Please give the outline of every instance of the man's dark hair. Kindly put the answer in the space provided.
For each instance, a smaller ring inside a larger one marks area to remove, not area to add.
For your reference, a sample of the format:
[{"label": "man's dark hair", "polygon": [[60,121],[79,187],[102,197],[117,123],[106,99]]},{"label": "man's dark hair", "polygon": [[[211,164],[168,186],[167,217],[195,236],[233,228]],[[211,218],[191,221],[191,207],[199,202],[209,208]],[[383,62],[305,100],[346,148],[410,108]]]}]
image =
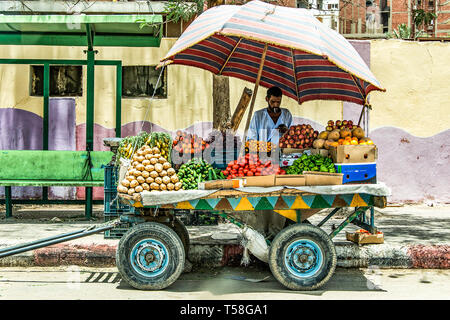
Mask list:
[{"label": "man's dark hair", "polygon": [[270,98],[271,96],[280,97],[282,96],[282,90],[278,87],[277,86],[273,86],[267,90],[267,98]]}]

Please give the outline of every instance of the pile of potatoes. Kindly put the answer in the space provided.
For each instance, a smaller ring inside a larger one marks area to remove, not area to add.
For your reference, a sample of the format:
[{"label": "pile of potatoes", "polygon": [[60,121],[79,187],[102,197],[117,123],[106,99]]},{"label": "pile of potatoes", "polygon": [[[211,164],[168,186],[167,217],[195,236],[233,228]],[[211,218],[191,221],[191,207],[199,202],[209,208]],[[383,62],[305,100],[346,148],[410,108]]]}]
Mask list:
[{"label": "pile of potatoes", "polygon": [[159,148],[155,147],[152,148],[147,145],[143,145],[135,154],[132,159],[133,161],[125,176],[125,179],[121,181],[117,188],[118,192],[132,196],[145,190],[148,191],[177,191],[181,189],[182,185],[175,171],[167,160],[161,156]]}]

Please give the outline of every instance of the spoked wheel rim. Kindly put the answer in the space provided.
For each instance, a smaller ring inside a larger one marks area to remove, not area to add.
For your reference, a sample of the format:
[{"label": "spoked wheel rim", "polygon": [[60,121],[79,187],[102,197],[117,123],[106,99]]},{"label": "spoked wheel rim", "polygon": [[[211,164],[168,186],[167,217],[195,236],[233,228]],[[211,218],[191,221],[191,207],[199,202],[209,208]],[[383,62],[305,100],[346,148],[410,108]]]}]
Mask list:
[{"label": "spoked wheel rim", "polygon": [[167,249],[163,243],[157,240],[153,239],[145,239],[138,242],[132,249],[130,255],[130,262],[133,269],[135,271],[141,275],[149,278],[156,277],[164,272],[169,264],[170,255]]},{"label": "spoked wheel rim", "polygon": [[318,273],[322,266],[324,262],[324,257],[323,253],[321,249],[315,242],[308,239],[300,239],[292,242],[286,249],[284,256],[284,262],[287,270],[294,276],[300,278],[307,278],[313,276]]}]

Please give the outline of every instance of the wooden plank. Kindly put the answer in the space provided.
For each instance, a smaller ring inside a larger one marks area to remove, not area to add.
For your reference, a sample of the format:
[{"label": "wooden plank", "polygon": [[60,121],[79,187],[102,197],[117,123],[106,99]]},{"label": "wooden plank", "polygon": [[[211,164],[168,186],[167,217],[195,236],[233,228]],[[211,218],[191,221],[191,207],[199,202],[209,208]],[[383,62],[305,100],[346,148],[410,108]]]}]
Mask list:
[{"label": "wooden plank", "polygon": [[250,102],[252,94],[252,90],[246,87],[245,87],[242,94],[239,102],[232,116],[231,121],[231,128],[232,132],[236,132],[238,129],[244,115]]},{"label": "wooden plank", "polygon": [[262,73],[268,46],[268,45],[269,44],[265,43],[264,49],[262,54],[259,68],[258,73],[255,84],[249,110],[245,127],[244,134],[242,141],[243,141],[239,154],[241,157],[244,153],[245,147],[245,142],[247,138],[248,131],[252,116],[253,116],[253,111],[255,100],[259,86],[259,84],[261,77]]},{"label": "wooden plank", "polygon": [[267,197],[285,195],[313,195],[315,194],[304,192],[299,190],[293,189],[283,189],[285,190],[273,191],[275,192],[259,193],[252,193],[235,190],[221,190],[207,196],[204,198],[213,198],[232,197],[236,198],[243,197]]}]

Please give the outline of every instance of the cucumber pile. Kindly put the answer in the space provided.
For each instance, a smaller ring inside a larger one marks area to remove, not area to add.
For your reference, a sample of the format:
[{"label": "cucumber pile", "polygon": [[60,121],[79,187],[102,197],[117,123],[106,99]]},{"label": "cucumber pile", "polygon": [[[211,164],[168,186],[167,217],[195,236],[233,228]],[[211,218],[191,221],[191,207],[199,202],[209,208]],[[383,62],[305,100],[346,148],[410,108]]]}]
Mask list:
[{"label": "cucumber pile", "polygon": [[194,190],[198,189],[198,183],[205,181],[221,179],[226,179],[220,169],[215,169],[208,163],[202,159],[198,158],[194,158],[180,167],[177,174],[180,182],[182,182],[182,188],[185,190]]}]

